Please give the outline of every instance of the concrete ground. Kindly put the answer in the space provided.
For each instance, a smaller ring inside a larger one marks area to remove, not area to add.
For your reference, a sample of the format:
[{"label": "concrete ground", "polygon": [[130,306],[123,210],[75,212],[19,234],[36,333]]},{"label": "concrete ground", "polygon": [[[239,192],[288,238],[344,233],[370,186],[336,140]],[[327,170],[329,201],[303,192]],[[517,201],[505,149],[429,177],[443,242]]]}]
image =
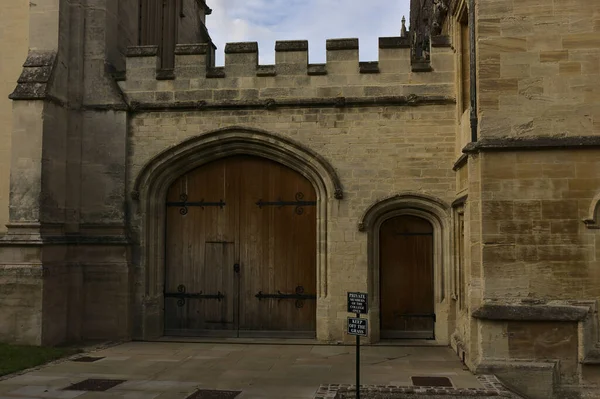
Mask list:
[{"label": "concrete ground", "polygon": [[[265,398],[313,399],[322,384],[353,384],[355,380],[355,348],[351,346],[241,344],[231,343],[131,342],[89,353],[84,355],[103,358],[94,362],[78,362],[67,360],[0,381],[0,399],[48,398],[53,399],[106,399],[113,398],[136,399],[183,399],[198,389],[241,391],[237,399]],[[442,347],[363,346],[361,350],[361,384],[412,386],[411,376],[447,376],[456,388],[483,388],[482,383],[465,368],[450,349]],[[103,392],[90,392],[61,389],[89,378],[127,380]]]}]

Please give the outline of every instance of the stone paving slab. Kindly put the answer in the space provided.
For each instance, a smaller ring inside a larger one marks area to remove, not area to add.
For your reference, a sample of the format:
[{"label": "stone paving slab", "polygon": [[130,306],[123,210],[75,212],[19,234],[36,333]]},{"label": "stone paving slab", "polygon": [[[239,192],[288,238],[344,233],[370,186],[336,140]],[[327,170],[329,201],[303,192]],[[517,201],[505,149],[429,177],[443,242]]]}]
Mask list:
[{"label": "stone paving slab", "polygon": [[[314,399],[323,386],[355,383],[355,354],[353,346],[297,345],[234,343],[131,342],[76,356],[96,356],[105,358],[90,363],[67,360],[42,367],[30,372],[0,380],[0,399],[114,399],[184,399],[198,389],[240,390],[239,399]],[[482,381],[466,370],[451,350],[444,347],[362,346],[361,351],[361,382],[368,385],[401,386],[410,387],[412,376],[447,376],[456,389],[486,389]],[[61,389],[89,378],[128,380],[104,392],[65,391]]]}]

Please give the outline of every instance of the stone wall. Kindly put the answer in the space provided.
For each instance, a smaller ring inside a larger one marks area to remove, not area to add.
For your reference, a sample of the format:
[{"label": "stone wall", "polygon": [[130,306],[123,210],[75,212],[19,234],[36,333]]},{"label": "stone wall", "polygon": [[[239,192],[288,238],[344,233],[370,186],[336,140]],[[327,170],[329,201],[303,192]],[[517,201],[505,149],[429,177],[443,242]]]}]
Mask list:
[{"label": "stone wall", "polygon": [[587,228],[583,221],[588,216],[590,206],[600,187],[600,152],[596,150],[541,150],[533,152],[485,153],[482,157],[482,181],[481,194],[483,199],[482,220],[483,257],[485,278],[484,290],[486,299],[522,299],[530,297],[549,299],[600,298],[600,264],[596,258],[596,247],[597,232]]},{"label": "stone wall", "polygon": [[14,90],[18,78],[21,72],[23,63],[27,55],[29,26],[29,2],[24,0],[11,1],[4,5],[0,18],[0,51],[2,55],[2,62],[0,66],[0,119],[2,123],[0,127],[0,234],[5,233],[8,220],[8,205],[9,201],[12,123],[12,105],[7,96]]},{"label": "stone wall", "polygon": [[480,37],[478,43],[478,74],[481,133],[482,138],[515,137],[600,135],[600,24],[600,2],[582,0],[558,1],[532,0],[515,2],[508,0],[478,1],[478,24]]},{"label": "stone wall", "polygon": [[[455,194],[455,180],[452,170],[455,142],[455,105],[453,77],[453,55],[448,47],[438,47],[432,56],[432,72],[412,72],[410,50],[401,38],[383,38],[380,42],[380,60],[375,63],[359,63],[357,39],[328,40],[327,64],[308,65],[307,42],[277,42],[276,65],[259,65],[256,43],[235,43],[226,45],[225,67],[214,68],[206,64],[208,45],[178,45],[173,76],[165,76],[156,71],[157,59],[155,46],[131,48],[127,62],[126,81],[119,82],[133,111],[128,146],[128,191],[138,190],[133,186],[144,167],[157,156],[189,140],[217,131],[255,130],[271,132],[321,156],[335,169],[343,185],[344,199],[320,198],[328,202],[323,256],[327,259],[327,294],[318,305],[318,339],[340,341],[351,339],[343,333],[347,314],[344,307],[348,290],[367,290],[368,271],[375,266],[368,264],[367,234],[358,231],[358,221],[370,206],[394,195],[412,193],[435,197],[449,204]],[[450,298],[442,296],[449,281],[449,270],[435,277],[440,291],[436,308],[439,315],[437,328],[440,342],[447,342],[447,322],[444,318]],[[144,281],[142,276],[160,275],[155,270],[147,270],[136,283],[140,286],[161,287],[160,281]],[[142,256],[132,258],[135,269],[144,269],[149,261]],[[135,295],[140,298],[146,295],[159,301],[160,291],[152,289]],[[145,253],[144,245],[161,247],[159,241],[148,242],[141,239],[138,253]],[[133,213],[133,231],[140,232],[140,214]],[[371,315],[373,325],[379,325],[375,315]],[[133,200],[132,210],[140,209]]]},{"label": "stone wall", "polygon": [[456,342],[467,343],[467,364],[477,371],[497,373],[533,398],[563,397],[597,382],[600,370],[594,364],[598,343],[597,303],[600,298],[597,250],[594,209],[600,186],[600,181],[595,170],[600,153],[597,149],[599,94],[600,53],[598,24],[600,5],[582,0],[552,3],[541,1],[497,1],[477,2],[478,39],[477,58],[479,125],[478,142],[465,146],[468,157],[457,170],[459,182],[468,177],[465,221],[469,220],[465,258],[469,271],[468,292],[469,316],[475,317],[458,323]]}]

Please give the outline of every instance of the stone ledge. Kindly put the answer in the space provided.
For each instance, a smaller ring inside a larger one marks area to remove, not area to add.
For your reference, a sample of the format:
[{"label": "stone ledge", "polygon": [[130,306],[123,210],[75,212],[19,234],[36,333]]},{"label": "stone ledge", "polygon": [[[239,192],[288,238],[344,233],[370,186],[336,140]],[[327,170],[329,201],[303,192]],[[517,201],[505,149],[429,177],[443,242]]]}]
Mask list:
[{"label": "stone ledge", "polygon": [[404,48],[410,48],[411,44],[409,38],[401,37],[379,37],[379,49]]},{"label": "stone ledge", "polygon": [[175,55],[204,55],[208,53],[208,44],[177,44],[175,47]]},{"label": "stone ledge", "polygon": [[509,138],[485,139],[467,144],[462,150],[464,154],[477,153],[481,151],[523,150],[538,149],[542,148],[555,149],[580,148],[587,147],[600,147],[600,136],[577,136],[573,137],[543,137],[521,138]]},{"label": "stone ledge", "polygon": [[127,48],[127,57],[141,57],[158,56],[158,46],[154,45],[150,45],[148,46],[131,46]]},{"label": "stone ledge", "polygon": [[359,72],[364,74],[375,73],[379,73],[380,71],[379,66],[379,62],[375,61],[371,62],[359,62]]},{"label": "stone ledge", "polygon": [[513,304],[485,304],[473,312],[472,316],[477,319],[488,320],[517,321],[557,321],[574,322],[584,320],[590,311],[590,307],[563,305],[529,305],[523,304],[519,305]]},{"label": "stone ledge", "polygon": [[14,91],[9,95],[9,99],[14,100],[37,100],[46,98],[47,90],[47,84],[43,83],[29,83],[27,84],[18,84]]},{"label": "stone ledge", "polygon": [[240,42],[238,43],[227,43],[225,47],[225,54],[231,54],[252,53],[258,53],[258,42]]},{"label": "stone ledge", "polygon": [[28,67],[24,68],[17,82],[20,83],[47,83],[50,77],[51,71],[52,73],[52,68],[47,66],[37,66],[35,67]]},{"label": "stone ledge", "polygon": [[27,57],[16,87],[12,93],[8,97],[12,100],[35,100],[46,99],[48,96],[49,85],[56,60],[56,52],[30,50]]},{"label": "stone ledge", "polygon": [[359,50],[359,39],[355,38],[344,38],[342,39],[328,39],[326,42],[326,51],[349,50]]},{"label": "stone ledge", "polygon": [[110,236],[88,235],[54,236],[43,236],[39,238],[19,237],[7,234],[0,239],[0,247],[17,246],[26,246],[57,245],[80,245],[84,244],[93,245],[128,245],[132,243],[128,237],[121,235]]},{"label": "stone ledge", "polygon": [[327,69],[326,64],[310,64],[308,65],[307,74],[310,76],[327,75]]},{"label": "stone ledge", "polygon": [[178,110],[203,110],[226,109],[274,109],[280,107],[355,107],[381,106],[385,105],[394,106],[405,106],[438,105],[455,104],[455,99],[442,96],[422,96],[411,95],[407,96],[357,97],[335,97],[313,98],[305,98],[278,100],[269,99],[257,100],[236,100],[216,102],[198,101],[156,102],[142,102],[132,101],[129,109],[133,112],[140,112]]},{"label": "stone ledge", "polygon": [[56,55],[56,52],[52,51],[48,51],[30,50],[28,54],[27,58],[22,67],[35,67],[52,66],[54,63]]},{"label": "stone ledge", "polygon": [[275,47],[275,51],[278,52],[301,51],[308,51],[309,43],[305,40],[297,40],[295,41],[277,41]]},{"label": "stone ledge", "polygon": [[256,75],[260,77],[271,76],[276,76],[276,66],[274,65],[259,65],[257,68]]}]

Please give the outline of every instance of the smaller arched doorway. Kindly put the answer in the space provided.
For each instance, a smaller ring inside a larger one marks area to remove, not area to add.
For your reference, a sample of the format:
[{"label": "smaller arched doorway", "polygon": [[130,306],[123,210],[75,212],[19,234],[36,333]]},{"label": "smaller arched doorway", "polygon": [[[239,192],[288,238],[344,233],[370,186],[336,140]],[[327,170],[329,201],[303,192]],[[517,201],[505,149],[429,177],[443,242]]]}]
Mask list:
[{"label": "smaller arched doorway", "polygon": [[435,339],[435,304],[434,281],[434,228],[430,222],[420,217],[409,215],[401,215],[387,219],[381,224],[379,233],[380,319],[381,338],[400,338]]}]

